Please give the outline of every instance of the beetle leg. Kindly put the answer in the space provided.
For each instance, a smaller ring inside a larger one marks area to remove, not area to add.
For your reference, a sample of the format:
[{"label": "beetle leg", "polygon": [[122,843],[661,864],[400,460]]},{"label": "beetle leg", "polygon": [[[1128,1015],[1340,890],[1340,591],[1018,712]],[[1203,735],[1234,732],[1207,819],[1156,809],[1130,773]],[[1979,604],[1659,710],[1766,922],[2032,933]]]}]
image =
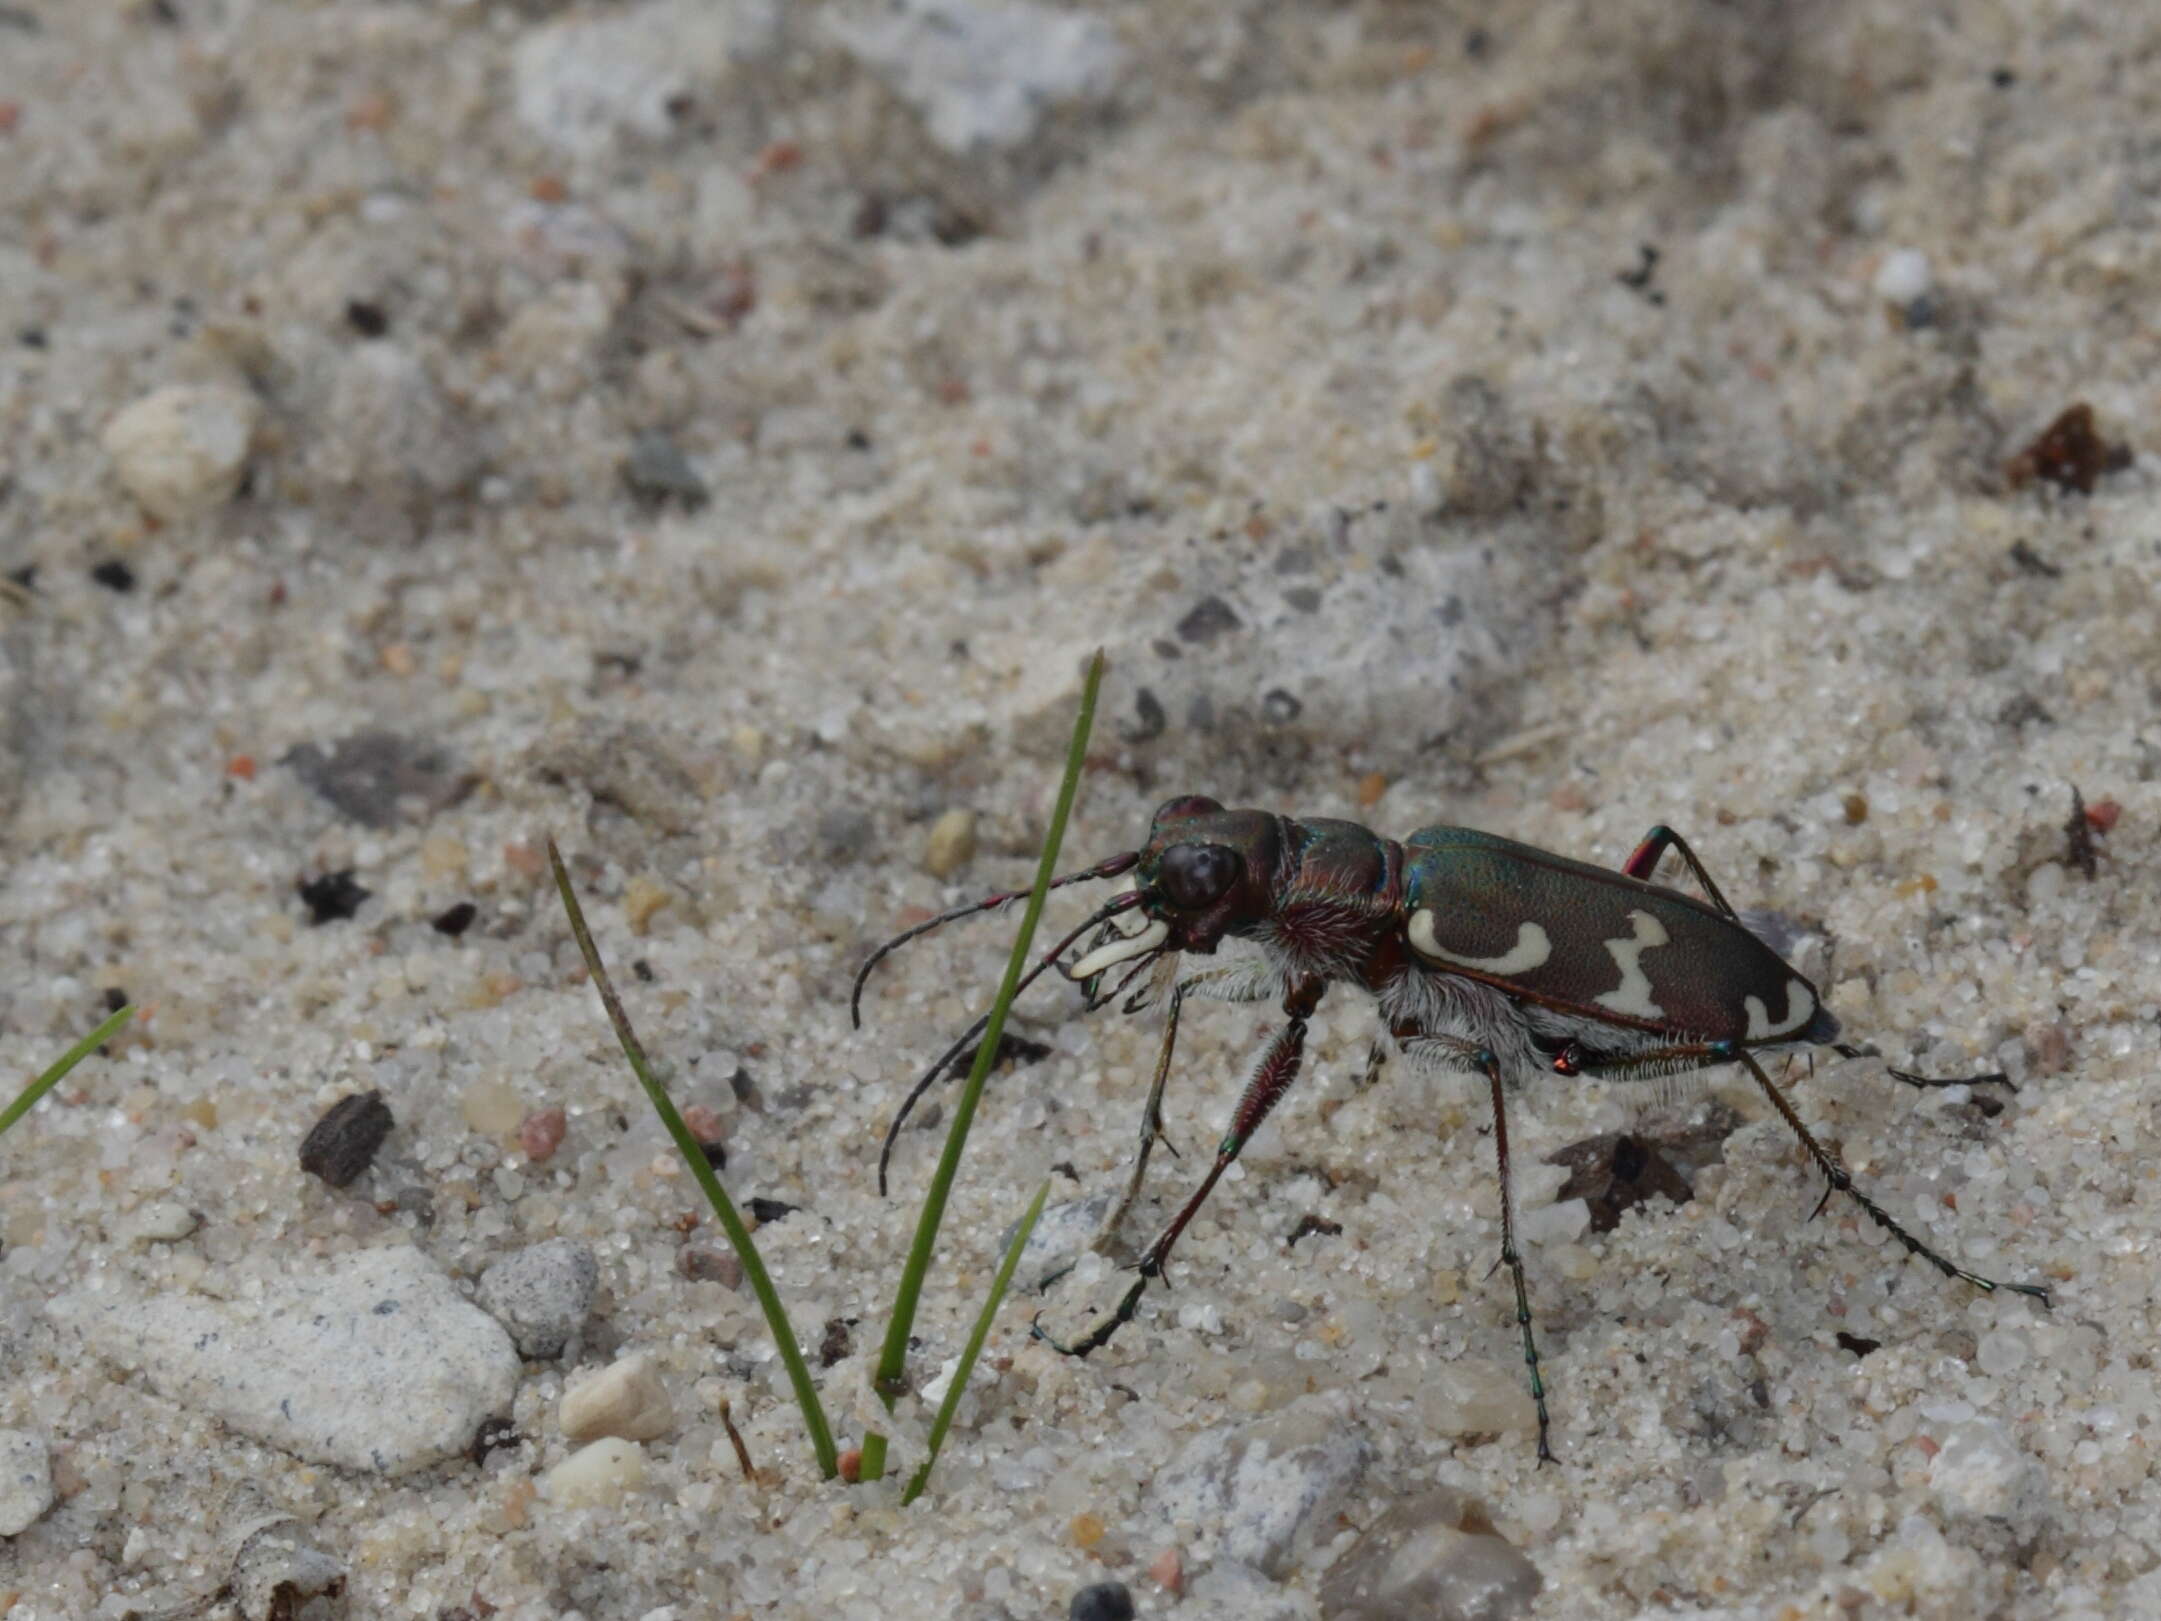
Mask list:
[{"label": "beetle leg", "polygon": [[1709,876],[1702,863],[1684,839],[1668,825],[1660,824],[1651,829],[1620,869],[1627,876],[1648,882],[1666,850],[1670,848],[1677,851],[1715,909],[1732,921],[1740,923],[1738,915]]},{"label": "beetle leg", "polygon": [[1248,1141],[1296,1079],[1301,1067],[1307,1022],[1326,989],[1326,982],[1316,976],[1298,979],[1284,994],[1283,1007],[1289,1019],[1264,1049],[1241,1096],[1229,1128],[1218,1147],[1215,1161],[1195,1192],[1143,1254],[1136,1268],[1139,1275],[1111,1316],[1074,1345],[1062,1345],[1035,1325],[1030,1332],[1063,1353],[1083,1358],[1108,1343],[1119,1327],[1131,1320],[1149,1283],[1163,1275],[1170,1250]]},{"label": "beetle leg", "polygon": [[1501,1263],[1509,1269],[1514,1290],[1524,1358],[1537,1419],[1537,1450],[1540,1464],[1557,1461],[1549,1443],[1550,1424],[1528,1296],[1526,1275],[1515,1240],[1514,1203],[1502,1073],[1499,1058],[1485,1046],[1445,1035],[1397,1033],[1406,1056],[1440,1066],[1483,1074],[1488,1082],[1493,1110],[1502,1224]]},{"label": "beetle leg", "polygon": [[1177,1158],[1178,1152],[1163,1128],[1161,1108],[1175,1046],[1182,1004],[1188,996],[1235,1003],[1262,1001],[1278,988],[1280,981],[1272,966],[1262,959],[1192,974],[1176,983],[1167,1001],[1164,1031],[1151,1084],[1143,1114],[1136,1152],[1123,1189],[1098,1227],[1090,1248],[1105,1254],[1140,1193],[1149,1156],[1158,1141]]},{"label": "beetle leg", "polygon": [[2038,1299],[2046,1309],[2052,1302],[2048,1290],[2041,1286],[1995,1281],[1960,1267],[1909,1233],[1869,1196],[1861,1192],[1838,1159],[1820,1145],[1777,1086],[1749,1053],[1736,1048],[1732,1057],[1746,1068],[1827,1179],[1830,1189],[1847,1194],[1884,1230],[1899,1241],[1909,1253],[1927,1261],[1948,1277],[1962,1279],[1989,1293],[2004,1289]]},{"label": "beetle leg", "polygon": [[1360,1091],[1370,1087],[1379,1079],[1387,1064],[1389,1055],[1388,1044],[1384,1039],[1377,1037],[1371,1042],[1359,1085]]},{"label": "beetle leg", "polygon": [[[2003,1071],[1984,1072],[1961,1077],[1928,1077],[1895,1068],[1886,1063],[1885,1070],[1893,1079],[1920,1089],[2000,1084],[2015,1093],[2018,1088]],[[1874,1058],[1882,1057],[1874,1049],[1835,1042],[1831,1049],[1845,1059]]]}]

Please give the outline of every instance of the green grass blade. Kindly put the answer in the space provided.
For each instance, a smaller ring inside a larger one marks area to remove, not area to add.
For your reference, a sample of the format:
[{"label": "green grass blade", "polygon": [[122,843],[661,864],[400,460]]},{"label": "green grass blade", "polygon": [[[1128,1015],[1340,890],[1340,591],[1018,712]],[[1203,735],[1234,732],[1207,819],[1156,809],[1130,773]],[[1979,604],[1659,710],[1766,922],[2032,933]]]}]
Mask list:
[{"label": "green grass blade", "polygon": [[782,1301],[758,1253],[750,1233],[718,1179],[704,1151],[655,1076],[601,960],[554,839],[548,839],[548,852],[556,883],[574,935],[624,1053],[655,1110],[711,1206],[757,1296],[784,1363],[823,1475],[830,1479],[839,1472],[838,1455],[827,1419]]},{"label": "green grass blade", "polygon": [[[911,1250],[903,1270],[875,1378],[875,1388],[890,1413],[904,1384],[907,1347],[938,1231],[985,1080],[997,1057],[1008,1013],[1027,963],[1081,776],[1104,666],[1100,648],[1090,661],[1058,795],[1036,875],[1003,980],[958,1101],[941,1157],[926,1193]],[[860,1479],[879,1479],[885,1462],[886,1437],[875,1432],[864,1437]]]},{"label": "green grass blade", "polygon": [[930,1430],[926,1455],[909,1482],[902,1497],[903,1507],[912,1502],[923,1492],[997,1312],[1008,1291],[1014,1273],[1041,1214],[1050,1186],[1047,1177],[1038,1189],[1005,1252],[987,1298],[970,1335]]},{"label": "green grass blade", "polygon": [[4,1135],[16,1122],[30,1111],[60,1080],[122,1028],[134,1016],[135,1006],[128,1004],[113,1012],[95,1029],[28,1085],[0,1115],[0,1135]]}]

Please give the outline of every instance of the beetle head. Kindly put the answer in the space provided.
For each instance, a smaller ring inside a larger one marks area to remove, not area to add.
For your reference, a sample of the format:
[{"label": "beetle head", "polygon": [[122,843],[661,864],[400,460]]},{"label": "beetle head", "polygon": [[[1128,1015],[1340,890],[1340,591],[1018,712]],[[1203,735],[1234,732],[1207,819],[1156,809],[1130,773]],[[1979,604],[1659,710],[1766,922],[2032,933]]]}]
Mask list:
[{"label": "beetle head", "polygon": [[1277,817],[1258,810],[1228,810],[1210,798],[1184,795],[1159,807],[1135,868],[1138,927],[1099,944],[1069,970],[1073,977],[1087,979],[1119,964],[1172,952],[1212,953],[1223,938],[1264,917],[1280,847]]}]

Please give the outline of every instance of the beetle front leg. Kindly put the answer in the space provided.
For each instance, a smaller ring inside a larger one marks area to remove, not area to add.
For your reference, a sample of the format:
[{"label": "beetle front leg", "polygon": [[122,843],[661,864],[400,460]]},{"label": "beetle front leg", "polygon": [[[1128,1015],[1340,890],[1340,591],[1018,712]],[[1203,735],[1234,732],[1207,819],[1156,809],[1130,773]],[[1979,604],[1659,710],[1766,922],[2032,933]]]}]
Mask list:
[{"label": "beetle front leg", "polygon": [[1171,1249],[1222,1177],[1300,1072],[1308,1021],[1325,989],[1325,980],[1304,977],[1287,989],[1282,1003],[1289,1020],[1264,1049],[1245,1088],[1212,1165],[1199,1187],[1146,1251],[1135,1268],[1139,1275],[1110,1317],[1073,1345],[1062,1344],[1034,1324],[1030,1332],[1063,1354],[1084,1358],[1110,1341],[1120,1327],[1132,1320],[1149,1282],[1163,1275]]},{"label": "beetle front leg", "polygon": [[1236,1003],[1262,1001],[1281,984],[1271,964],[1258,960],[1206,971],[1183,978],[1174,987],[1167,1002],[1165,1026],[1148,1097],[1144,1108],[1136,1152],[1124,1188],[1100,1224],[1090,1247],[1098,1253],[1106,1253],[1141,1191],[1149,1158],[1157,1141],[1177,1153],[1163,1129],[1161,1107],[1175,1046],[1181,1009],[1187,996]]}]

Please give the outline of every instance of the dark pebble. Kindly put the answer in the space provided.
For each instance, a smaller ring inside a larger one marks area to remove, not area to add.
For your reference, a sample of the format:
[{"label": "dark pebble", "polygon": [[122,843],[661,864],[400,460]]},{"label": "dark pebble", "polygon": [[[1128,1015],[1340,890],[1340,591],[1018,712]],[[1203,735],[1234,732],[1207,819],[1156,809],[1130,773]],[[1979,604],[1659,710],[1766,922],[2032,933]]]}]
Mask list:
[{"label": "dark pebble", "polygon": [[346,320],[353,329],[363,337],[372,339],[384,336],[389,328],[389,317],[380,305],[364,300],[349,300],[345,308]]},{"label": "dark pebble", "polygon": [[304,1139],[299,1152],[300,1168],[334,1187],[345,1187],[368,1168],[395,1121],[380,1091],[370,1091],[341,1098],[318,1121]]},{"label": "dark pebble", "polygon": [[295,746],[280,760],[311,790],[346,817],[367,827],[386,828],[397,824],[406,808],[429,814],[456,802],[472,784],[470,776],[457,770],[448,752],[436,745],[395,732],[367,730],[334,741],[327,751],[311,742]]},{"label": "dark pebble", "polygon": [[708,488],[692,467],[682,450],[669,436],[656,430],[637,434],[621,470],[627,487],[642,500],[656,505],[671,499],[679,500],[686,509],[702,507],[709,498]]},{"label": "dark pebble", "polygon": [[331,921],[350,920],[372,892],[355,881],[353,869],[343,869],[297,882],[296,891],[311,913],[310,923],[318,926]]},{"label": "dark pebble", "polygon": [[816,826],[816,837],[822,853],[834,860],[853,858],[869,847],[875,836],[875,823],[867,812],[857,807],[841,806],[828,809],[819,816]]},{"label": "dark pebble", "polygon": [[1203,644],[1212,642],[1222,635],[1242,629],[1242,621],[1234,609],[1220,596],[1203,597],[1175,626],[1178,636],[1185,642]]},{"label": "dark pebble", "polygon": [[1123,1583],[1110,1582],[1091,1585],[1076,1592],[1069,1604],[1068,1621],[1132,1621],[1136,1613],[1130,1592]]},{"label": "dark pebble", "polygon": [[91,577],[98,584],[117,593],[126,593],[132,590],[137,582],[134,573],[125,563],[116,560],[97,564],[91,571]]},{"label": "dark pebble", "polygon": [[473,902],[461,901],[450,906],[431,920],[431,925],[437,932],[453,937],[459,936],[470,926],[477,916],[477,907]]}]

